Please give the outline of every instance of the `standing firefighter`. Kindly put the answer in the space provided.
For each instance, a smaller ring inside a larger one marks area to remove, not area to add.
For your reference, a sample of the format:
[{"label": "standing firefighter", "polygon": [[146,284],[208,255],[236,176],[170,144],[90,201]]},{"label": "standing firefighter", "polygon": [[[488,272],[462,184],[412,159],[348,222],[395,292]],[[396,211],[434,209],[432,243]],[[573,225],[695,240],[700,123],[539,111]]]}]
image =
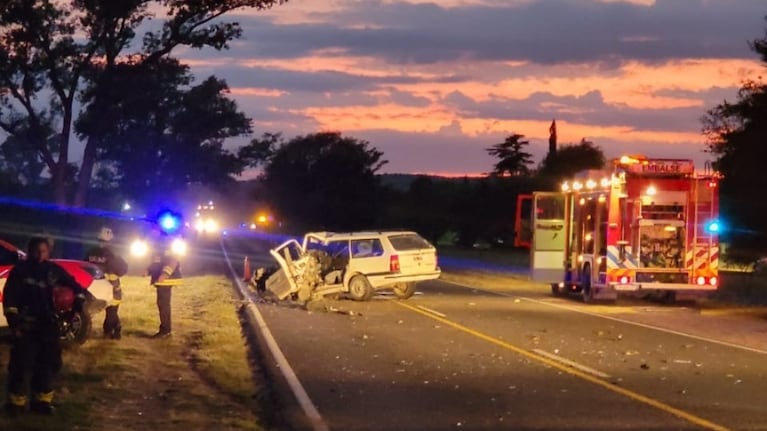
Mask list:
[{"label": "standing firefighter", "polygon": [[[171,318],[171,299],[172,287],[182,284],[182,278],[179,259],[180,250],[175,250],[174,244],[166,234],[160,236],[157,246],[152,248],[154,249],[152,262],[147,272],[151,278],[151,284],[156,288],[157,298],[157,303],[160,320],[160,324],[159,331],[152,337],[157,338],[162,338],[170,336],[172,331]],[[177,239],[176,245],[184,243]]]},{"label": "standing firefighter", "polygon": [[122,299],[122,294],[120,278],[126,274],[128,269],[127,263],[120,256],[116,255],[110,246],[114,236],[112,229],[104,226],[100,231],[98,237],[99,244],[87,252],[86,260],[99,266],[112,286],[113,290],[113,299],[106,308],[105,312],[106,316],[103,325],[104,336],[107,338],[117,339],[121,339],[121,324],[118,312],[120,303]]},{"label": "standing firefighter", "polygon": [[50,245],[46,238],[36,237],[29,241],[27,260],[18,263],[11,271],[5,286],[3,302],[5,316],[13,337],[13,341],[8,368],[8,400],[6,407],[12,415],[20,414],[25,410],[27,403],[27,381],[31,378],[31,387],[34,397],[31,406],[34,412],[45,414],[53,414],[52,400],[53,396],[52,379],[61,366],[61,349],[54,305],[54,288],[71,288],[75,297],[74,310],[81,312],[85,301],[85,290],[68,273],[55,263],[49,261]]}]

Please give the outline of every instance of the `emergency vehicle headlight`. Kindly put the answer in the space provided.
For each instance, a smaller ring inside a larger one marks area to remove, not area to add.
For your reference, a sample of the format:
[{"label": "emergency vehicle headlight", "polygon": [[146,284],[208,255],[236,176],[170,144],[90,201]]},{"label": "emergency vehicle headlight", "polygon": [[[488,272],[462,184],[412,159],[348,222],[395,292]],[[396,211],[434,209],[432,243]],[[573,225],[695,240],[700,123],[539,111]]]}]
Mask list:
[{"label": "emergency vehicle headlight", "polygon": [[712,286],[716,286],[718,282],[718,281],[717,277],[711,277],[709,280],[709,284]]},{"label": "emergency vehicle headlight", "polygon": [[696,281],[699,286],[702,286],[706,284],[706,278],[702,276],[698,276]]},{"label": "emergency vehicle headlight", "polygon": [[205,223],[204,227],[207,232],[214,232],[218,230],[218,224],[215,220],[211,219],[208,219]]},{"label": "emergency vehicle headlight", "polygon": [[130,252],[132,256],[139,257],[143,257],[147,255],[149,251],[149,246],[145,241],[141,240],[136,240],[131,243],[130,248]]},{"label": "emergency vehicle headlight", "polygon": [[629,283],[629,277],[625,276],[622,276],[619,280],[620,284],[624,284],[624,285]]},{"label": "emergency vehicle headlight", "polygon": [[171,252],[177,255],[182,256],[186,255],[187,251],[187,245],[185,241],[177,238],[172,241],[171,246]]},{"label": "emergency vehicle headlight", "polygon": [[204,230],[205,226],[202,220],[197,220],[195,223],[195,231],[196,229],[199,233],[200,232],[203,230]]},{"label": "emergency vehicle headlight", "polygon": [[597,185],[597,183],[593,180],[588,180],[586,183],[586,187],[589,189],[594,189]]}]

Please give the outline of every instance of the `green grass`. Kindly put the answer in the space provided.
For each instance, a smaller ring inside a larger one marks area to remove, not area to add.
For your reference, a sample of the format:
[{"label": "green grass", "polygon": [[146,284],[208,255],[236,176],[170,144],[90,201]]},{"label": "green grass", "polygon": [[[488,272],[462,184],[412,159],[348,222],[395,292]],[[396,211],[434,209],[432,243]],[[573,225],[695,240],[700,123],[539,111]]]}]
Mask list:
[{"label": "green grass", "polygon": [[[158,321],[154,290],[145,279],[131,277],[124,280],[125,299],[120,310],[124,331],[124,338],[118,342],[102,339],[99,334],[103,313],[96,318],[92,339],[79,348],[68,350],[64,356],[65,368],[57,383],[58,415],[54,418],[42,418],[29,415],[13,420],[0,417],[0,430],[40,431],[47,430],[203,430],[259,430],[263,428],[255,414],[260,387],[254,380],[237,312],[238,304],[229,281],[221,277],[206,276],[189,278],[184,286],[173,288],[174,337],[162,341],[148,338],[157,330]],[[8,347],[4,344],[0,349],[0,364],[7,365]],[[5,373],[3,368],[0,384],[4,387]]]}]

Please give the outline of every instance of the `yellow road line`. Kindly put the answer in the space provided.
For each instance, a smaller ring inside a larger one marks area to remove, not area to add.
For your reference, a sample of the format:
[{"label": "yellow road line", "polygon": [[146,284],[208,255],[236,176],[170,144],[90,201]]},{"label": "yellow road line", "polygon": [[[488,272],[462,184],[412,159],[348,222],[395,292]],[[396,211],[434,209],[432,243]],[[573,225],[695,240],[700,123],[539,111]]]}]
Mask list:
[{"label": "yellow road line", "polygon": [[706,429],[717,431],[728,431],[728,428],[669,405],[657,400],[621,387],[581,371],[562,364],[540,355],[452,321],[423,311],[418,308],[399,301],[394,302],[405,308],[483,340],[514,352],[518,354],[592,383],[614,392],[655,408]]}]

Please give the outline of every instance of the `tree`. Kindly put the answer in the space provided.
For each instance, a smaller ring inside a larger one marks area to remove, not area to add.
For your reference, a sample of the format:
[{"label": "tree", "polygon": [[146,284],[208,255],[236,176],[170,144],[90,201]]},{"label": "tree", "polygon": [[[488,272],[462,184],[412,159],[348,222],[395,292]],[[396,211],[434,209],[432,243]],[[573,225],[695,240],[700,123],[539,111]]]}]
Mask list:
[{"label": "tree", "polygon": [[583,170],[598,169],[604,169],[606,161],[605,157],[601,149],[592,142],[582,139],[579,144],[564,145],[554,153],[549,153],[542,162],[539,171],[539,175],[552,181],[557,182],[573,176],[578,172]]},{"label": "tree", "polygon": [[144,195],[167,194],[169,190],[183,189],[192,184],[225,185],[234,181],[232,175],[240,174],[246,165],[236,154],[224,149],[222,144],[228,138],[251,133],[250,121],[226,95],[228,88],[224,81],[210,77],[195,86],[187,67],[170,58],[154,63],[127,63],[116,66],[112,73],[113,86],[107,91],[99,89],[102,100],[109,102],[105,110],[94,112],[95,105],[90,106],[75,125],[81,136],[98,136],[105,144],[95,156],[95,164],[100,166],[96,179],[99,184],[113,183],[123,190]]},{"label": "tree", "polygon": [[282,217],[292,221],[295,229],[351,230],[372,227],[377,218],[381,204],[380,187],[376,174],[387,162],[382,153],[367,142],[333,132],[324,132],[295,137],[286,143],[277,135],[268,135],[254,141],[243,153],[252,150],[256,153],[266,154],[266,159],[252,160],[256,164],[264,163],[264,172],[262,178],[266,199]]},{"label": "tree", "polygon": [[[77,99],[86,84],[106,89],[113,85],[112,72],[118,64],[126,60],[151,64],[166,58],[179,46],[224,49],[230,41],[241,36],[241,29],[237,23],[227,21],[222,18],[234,10],[245,8],[265,9],[283,1],[279,0],[59,0],[5,0],[0,15],[0,128],[11,136],[24,132],[50,172],[56,202],[64,205],[68,200],[67,177],[71,170],[69,158],[74,123],[79,116]],[[98,135],[86,136],[78,180],[75,204],[83,204],[98,153],[107,143]],[[94,105],[92,112],[99,113],[106,105],[98,91],[92,91],[79,105]],[[161,17],[162,24],[142,35],[138,35],[139,26],[156,17]],[[55,150],[48,147],[50,136],[45,133],[48,125],[54,126]]]},{"label": "tree", "polygon": [[518,134],[512,134],[505,139],[502,143],[496,144],[486,150],[488,154],[499,159],[494,168],[493,173],[502,176],[505,174],[514,175],[528,175],[530,172],[529,166],[533,163],[531,154],[525,151],[525,147],[529,146],[529,141],[523,139],[525,136]]},{"label": "tree", "polygon": [[[733,248],[740,248],[747,255],[749,250],[763,249],[767,242],[767,201],[760,199],[767,187],[767,177],[764,173],[767,150],[767,84],[760,80],[749,80],[743,84],[734,102],[725,101],[707,112],[703,120],[703,130],[707,138],[707,151],[715,156],[714,168],[723,174],[720,191],[722,207],[722,215],[731,229],[730,237]],[[767,30],[763,38],[754,40],[751,44],[752,50],[761,57],[761,61],[767,66]]]}]

